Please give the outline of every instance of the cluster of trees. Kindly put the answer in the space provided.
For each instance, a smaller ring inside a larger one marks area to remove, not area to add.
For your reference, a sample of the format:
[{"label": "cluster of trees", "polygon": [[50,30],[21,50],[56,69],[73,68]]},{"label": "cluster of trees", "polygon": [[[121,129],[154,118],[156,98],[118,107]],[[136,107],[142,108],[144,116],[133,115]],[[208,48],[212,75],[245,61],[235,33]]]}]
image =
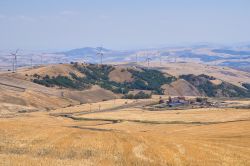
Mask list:
[{"label": "cluster of trees", "polygon": [[109,73],[115,68],[109,65],[99,65],[95,64],[83,65],[76,63],[71,63],[76,69],[85,75],[85,77],[79,77],[73,73],[69,73],[70,77],[63,76],[51,77],[48,76],[42,77],[36,74],[32,76],[36,78],[32,81],[34,82],[49,87],[57,86],[61,87],[77,89],[85,89],[90,87],[93,85],[98,85],[103,88],[111,91],[115,93],[120,93],[124,94],[126,98],[149,98],[152,96],[147,94],[141,93],[133,96],[127,93],[131,90],[137,89],[140,90],[149,90],[153,92],[151,93],[158,94],[162,94],[164,90],[160,89],[163,84],[168,84],[177,79],[171,76],[168,77],[159,71],[150,69],[143,69],[139,71],[131,69],[127,70],[132,74],[134,81],[130,82],[119,83],[109,80]]},{"label": "cluster of trees", "polygon": [[187,75],[181,75],[180,78],[184,79],[196,87],[202,93],[208,96],[209,97],[250,97],[250,93],[246,90],[237,86],[233,85],[229,83],[223,82],[221,84],[217,85],[213,84],[210,80],[214,80],[215,78],[203,74],[201,75],[196,76],[191,74]]},{"label": "cluster of trees", "polygon": [[102,65],[90,64],[86,66],[78,65],[78,63],[74,63],[74,65],[78,70],[86,75],[86,79],[92,84],[96,84],[101,86],[101,87],[112,91],[115,93],[121,93],[126,94],[131,90],[135,89],[144,90],[151,90],[153,93],[158,94],[162,94],[163,92],[164,91],[160,87],[164,84],[168,84],[176,80],[176,78],[171,76],[167,77],[164,74],[157,70],[147,69],[142,69],[142,71],[139,71],[131,69],[127,70],[132,74],[133,79],[135,80],[131,82],[118,83],[113,81],[110,81],[108,76],[110,72],[115,69],[111,66],[107,65]]},{"label": "cluster of trees", "polygon": [[41,77],[41,76],[37,74],[32,76],[36,78],[32,80],[34,81],[32,82],[43,85],[47,87],[52,87],[56,86],[60,87],[76,89],[84,89],[88,87],[88,84],[84,84],[83,82],[75,80],[73,80],[66,76],[62,76],[60,75],[55,77],[51,77],[47,75],[45,77]]},{"label": "cluster of trees", "polygon": [[142,71],[139,71],[130,69],[129,72],[131,72],[133,76],[134,80],[130,85],[130,89],[150,90],[154,93],[157,94],[163,94],[163,89],[160,87],[165,84],[169,84],[176,80],[176,78],[172,76],[166,76],[161,72],[157,70],[149,69],[142,69]]},{"label": "cluster of trees", "polygon": [[97,82],[104,81],[108,81],[109,79],[108,74],[109,76],[109,74],[114,68],[112,66],[106,65],[102,65],[90,64],[86,66],[77,65],[79,64],[75,62],[74,67],[80,71],[80,72],[85,74],[88,80],[91,80],[97,83]]},{"label": "cluster of trees", "polygon": [[107,65],[101,65],[91,64],[84,66],[77,64],[79,63],[74,63],[74,67],[79,71],[85,75],[85,77],[83,78],[79,78],[76,76],[72,76],[74,79],[81,80],[81,81],[87,83],[85,84],[98,85],[103,88],[111,91],[115,93],[122,93],[126,94],[129,91],[125,84],[118,83],[113,81],[110,81],[108,76],[111,71],[115,69],[111,66]]}]

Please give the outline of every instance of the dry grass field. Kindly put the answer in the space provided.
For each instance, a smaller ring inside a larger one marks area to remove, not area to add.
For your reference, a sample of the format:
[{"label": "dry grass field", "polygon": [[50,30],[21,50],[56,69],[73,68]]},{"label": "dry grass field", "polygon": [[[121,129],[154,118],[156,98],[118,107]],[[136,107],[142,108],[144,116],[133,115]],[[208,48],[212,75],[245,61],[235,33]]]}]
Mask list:
[{"label": "dry grass field", "polygon": [[124,105],[125,105],[125,103],[129,104],[134,103],[137,101],[135,100],[117,99],[112,99],[114,100],[103,101],[101,102],[91,103],[79,105],[74,106],[70,107],[63,108],[57,109],[50,111],[53,113],[72,113],[85,112],[100,111],[108,109],[110,109]]},{"label": "dry grass field", "polygon": [[[121,110],[102,112],[88,112],[89,105],[84,105],[60,109],[49,112],[42,112],[24,113],[17,117],[0,119],[0,165],[110,165],[202,165],[206,166],[215,165],[245,166],[250,165],[250,109],[205,109],[161,111],[148,111],[141,108],[134,107],[124,108]],[[97,107],[100,103],[106,109],[113,108],[114,100],[96,103],[93,103],[93,108]],[[77,112],[72,115],[75,119],[52,115],[52,113],[64,112]],[[116,101],[117,106],[122,106],[125,101],[120,99]],[[90,113],[79,115],[77,113],[82,111]],[[135,101],[128,101],[128,105],[134,102]],[[249,101],[240,101],[243,103],[249,103]]]}]

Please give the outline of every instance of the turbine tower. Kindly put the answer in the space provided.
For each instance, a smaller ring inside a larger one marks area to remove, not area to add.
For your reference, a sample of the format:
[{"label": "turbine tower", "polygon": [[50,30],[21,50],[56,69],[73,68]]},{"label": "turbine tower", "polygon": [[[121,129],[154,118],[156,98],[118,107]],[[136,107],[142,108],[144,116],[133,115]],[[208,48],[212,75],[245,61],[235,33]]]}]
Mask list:
[{"label": "turbine tower", "polygon": [[138,54],[136,52],[136,66],[138,63]]},{"label": "turbine tower", "polygon": [[43,53],[39,55],[40,57],[40,65],[43,65],[43,61],[44,53]]},{"label": "turbine tower", "polygon": [[162,57],[160,52],[158,52],[159,56],[160,64],[161,67],[162,65]]},{"label": "turbine tower", "polygon": [[15,73],[16,72],[17,64],[17,54],[19,50],[18,48],[14,53],[11,53],[11,56],[13,56],[12,67],[12,72]]},{"label": "turbine tower", "polygon": [[148,54],[147,56],[147,60],[146,58],[147,64],[147,69],[149,69],[150,61],[153,59],[149,58]]},{"label": "turbine tower", "polygon": [[31,68],[33,68],[33,55],[31,53],[30,62]]},{"label": "turbine tower", "polygon": [[100,56],[100,63],[102,66],[103,62],[103,57],[104,55],[102,51],[103,49],[104,48],[101,47],[97,48],[97,52],[96,55],[99,56]]}]

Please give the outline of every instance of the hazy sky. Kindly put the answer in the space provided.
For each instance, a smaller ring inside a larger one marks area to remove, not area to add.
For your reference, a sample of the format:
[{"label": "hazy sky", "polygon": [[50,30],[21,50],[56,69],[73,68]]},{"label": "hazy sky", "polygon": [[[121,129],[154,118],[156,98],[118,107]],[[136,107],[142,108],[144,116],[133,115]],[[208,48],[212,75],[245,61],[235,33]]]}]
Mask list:
[{"label": "hazy sky", "polygon": [[250,41],[250,0],[0,0],[0,49],[13,49],[17,48],[28,49],[65,49],[89,46],[102,46],[114,49],[123,49],[165,46],[169,44],[177,44],[202,42],[225,43],[235,43],[239,42]]}]

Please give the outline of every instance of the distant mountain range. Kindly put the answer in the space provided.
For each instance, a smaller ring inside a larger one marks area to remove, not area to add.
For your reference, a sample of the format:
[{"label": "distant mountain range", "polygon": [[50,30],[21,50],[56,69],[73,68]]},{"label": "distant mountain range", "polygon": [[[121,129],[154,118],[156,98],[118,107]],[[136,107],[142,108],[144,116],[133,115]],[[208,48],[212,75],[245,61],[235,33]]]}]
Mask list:
[{"label": "distant mountain range", "polygon": [[[79,48],[61,52],[43,54],[43,59],[41,63],[41,57],[38,53],[33,54],[33,65],[53,63],[68,63],[74,61],[86,62],[91,63],[100,63],[100,56],[97,55],[97,52],[101,50],[103,54],[103,63],[123,63],[144,62],[148,59],[152,61],[162,61],[162,63],[179,62],[190,62],[203,63],[209,65],[213,65],[226,66],[245,71],[250,72],[250,47],[249,43],[230,46],[226,46],[211,44],[203,44],[188,46],[169,47],[161,48],[130,50],[121,51],[98,47],[97,48],[91,47],[87,47]],[[0,56],[0,70],[10,69],[12,62],[12,58],[4,54]],[[18,64],[20,66],[27,66],[31,65],[31,54],[19,55]]]},{"label": "distant mountain range", "polygon": [[98,50],[100,50],[104,53],[106,53],[112,51],[101,47],[94,48],[90,47],[83,47],[85,48],[81,48],[73,49],[68,51],[56,53],[59,54],[63,54],[67,56],[68,57],[77,57],[82,58],[80,57],[88,55],[92,56],[97,54]]},{"label": "distant mountain range", "polygon": [[[154,49],[142,49],[138,50],[118,51],[102,48],[102,51],[104,55],[103,59],[105,63],[125,62],[129,63],[138,61],[139,62],[145,62],[148,57],[152,61],[157,61],[162,60],[162,63],[167,62],[196,62],[215,65],[226,66],[246,71],[250,71],[250,48],[244,47],[240,47],[238,48],[232,47],[212,46],[206,45],[198,45],[200,46],[184,47],[177,47]],[[64,52],[56,53],[64,56],[69,59],[73,60],[77,60],[84,61],[91,63],[98,63],[100,58],[97,54],[99,48],[85,47],[83,48],[75,49]]]},{"label": "distant mountain range", "polygon": [[82,47],[84,48],[79,48],[70,50],[68,51],[56,53],[54,54],[61,55],[62,55],[69,59],[73,60],[74,59],[82,61],[86,61],[92,63],[98,63],[100,58],[98,55],[98,52],[102,52],[104,57],[104,62],[119,62],[123,61],[129,56],[135,53],[135,51],[117,51],[104,48],[100,47],[92,48],[94,47]]}]

